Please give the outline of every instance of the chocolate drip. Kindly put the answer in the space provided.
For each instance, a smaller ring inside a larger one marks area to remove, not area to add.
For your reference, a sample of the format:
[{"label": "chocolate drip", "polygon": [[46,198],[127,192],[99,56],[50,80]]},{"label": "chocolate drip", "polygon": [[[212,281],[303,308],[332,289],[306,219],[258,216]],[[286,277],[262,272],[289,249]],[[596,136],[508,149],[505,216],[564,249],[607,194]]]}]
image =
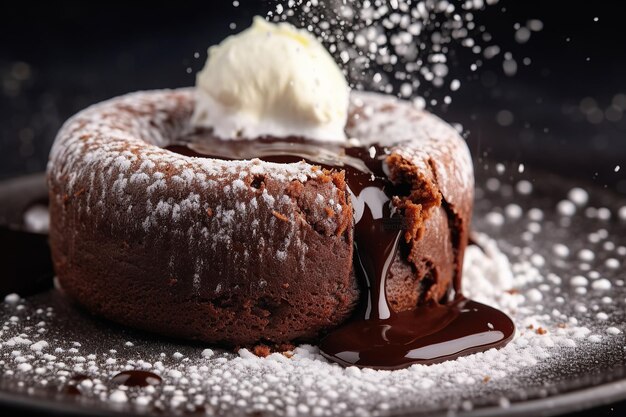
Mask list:
[{"label": "chocolate drip", "polygon": [[138,370],[127,370],[129,371],[124,371],[117,374],[111,378],[111,382],[116,384],[121,385],[132,387],[145,387],[151,385],[159,385],[162,381],[161,377],[153,373],[148,371]]},{"label": "chocolate drip", "polygon": [[392,197],[407,195],[402,185],[393,184],[384,173],[384,160],[388,154],[385,149],[378,147],[354,147],[327,149],[321,154],[314,152],[320,148],[300,139],[279,140],[269,139],[250,141],[224,141],[204,139],[203,145],[174,145],[166,149],[189,156],[229,159],[247,159],[256,157],[269,162],[289,163],[303,160],[329,169],[344,170],[354,209],[354,271],[368,293],[365,302],[350,321],[326,335],[320,342],[321,353],[327,358],[343,365],[387,369],[398,369],[414,364],[432,364],[476,352],[503,346],[513,338],[515,327],[510,318],[499,310],[464,298],[460,293],[460,281],[454,280],[455,298],[446,304],[432,302],[409,311],[394,312],[386,298],[386,281],[389,269],[403,244],[404,226],[402,214],[392,204]]},{"label": "chocolate drip", "polygon": [[80,383],[84,380],[89,379],[88,375],[81,374],[76,374],[70,378],[67,384],[63,387],[61,391],[65,394],[72,396],[79,396],[83,394],[80,388]]}]

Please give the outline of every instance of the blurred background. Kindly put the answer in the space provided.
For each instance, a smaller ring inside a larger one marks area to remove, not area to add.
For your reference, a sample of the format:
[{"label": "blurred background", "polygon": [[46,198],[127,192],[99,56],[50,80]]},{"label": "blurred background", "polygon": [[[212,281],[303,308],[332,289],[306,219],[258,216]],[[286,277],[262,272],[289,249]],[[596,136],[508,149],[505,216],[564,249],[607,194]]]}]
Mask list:
[{"label": "blurred background", "polygon": [[[584,2],[578,1],[501,0],[498,4],[474,15],[475,24],[486,26],[500,52],[473,72],[470,63],[476,59],[468,48],[456,48],[455,63],[449,65],[451,75],[461,81],[461,88],[450,93],[451,104],[425,102],[429,108],[447,120],[462,124],[477,164],[483,164],[482,158],[545,168],[626,194],[626,47],[621,2],[607,1]],[[273,10],[275,2],[258,0],[219,0],[208,2],[182,2],[174,7],[168,2],[150,2],[149,6],[140,3],[116,2],[99,3],[71,1],[47,2],[35,5],[30,2],[15,2],[4,8],[0,22],[0,179],[45,170],[48,152],[58,129],[64,120],[87,105],[130,91],[193,85],[196,72],[203,66],[208,46],[248,26],[253,15]],[[523,28],[536,19],[541,22],[540,30],[527,33]],[[436,88],[425,86],[418,94],[437,96]],[[507,53],[515,57],[515,69],[505,64]]]},{"label": "blurred background", "polygon": [[[626,195],[626,30],[623,22],[622,3],[615,1],[579,1],[501,0],[498,4],[474,15],[475,24],[485,26],[500,50],[492,59],[481,59],[480,68],[471,68],[477,57],[469,48],[451,45],[454,61],[449,65],[450,77],[461,81],[459,90],[442,92],[427,86],[416,92],[427,97],[425,106],[445,119],[462,126],[478,169],[494,162],[504,162],[513,176],[521,166],[541,168]],[[275,9],[275,1],[251,0],[213,0],[201,2],[143,2],[16,2],[4,7],[0,19],[0,180],[45,170],[49,150],[60,125],[71,115],[89,105],[114,96],[137,90],[191,86],[205,61],[207,47],[248,26],[253,16]],[[624,415],[626,402],[586,411],[582,415]],[[452,100],[448,104],[441,98],[448,94]]]}]

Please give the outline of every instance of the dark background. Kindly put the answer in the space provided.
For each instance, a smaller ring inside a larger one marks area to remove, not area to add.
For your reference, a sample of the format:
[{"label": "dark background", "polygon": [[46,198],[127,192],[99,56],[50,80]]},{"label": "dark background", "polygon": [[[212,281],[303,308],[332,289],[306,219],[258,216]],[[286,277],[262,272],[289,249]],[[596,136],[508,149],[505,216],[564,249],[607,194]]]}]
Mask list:
[{"label": "dark background", "polygon": [[[543,166],[626,193],[626,167],[615,173],[615,165],[626,165],[626,113],[620,120],[607,120],[604,113],[618,94],[626,94],[626,40],[621,1],[581,1],[501,0],[499,4],[475,15],[477,23],[485,25],[503,52],[474,73],[469,70],[471,54],[466,50],[459,50],[457,58],[459,64],[451,69],[452,76],[463,82],[447,109],[436,106],[433,110],[448,120],[461,123],[469,133],[468,141],[476,159],[488,153],[492,158]],[[130,3],[51,2],[37,4],[13,2],[10,7],[4,6],[0,18],[0,178],[44,170],[48,150],[62,121],[84,107],[100,100],[135,90],[193,85],[195,74],[204,64],[207,47],[232,32],[229,23],[237,23],[235,32],[248,25],[253,15],[268,10],[268,1],[242,0],[236,9],[230,0],[214,0],[203,2],[181,2],[175,6],[168,2]],[[524,24],[530,18],[541,19],[545,29],[532,35],[529,42],[520,45],[514,41],[514,23]],[[508,77],[502,72],[502,54],[511,51],[519,64],[516,76]],[[509,111],[513,116],[512,125],[503,126],[497,122],[498,112]],[[532,60],[528,67],[521,62],[525,56]]]},{"label": "dark background", "polygon": [[[449,121],[462,123],[478,168],[489,160],[505,161],[515,171],[519,163],[544,168],[626,194],[626,101],[622,112],[609,107],[626,99],[626,74],[626,31],[620,1],[581,1],[501,0],[498,5],[476,15],[476,23],[485,25],[502,52],[475,72],[469,71],[470,53],[460,47],[455,56],[459,64],[451,68],[452,77],[463,81],[449,106],[435,106],[431,109]],[[252,16],[268,10],[268,1],[242,0],[236,9],[230,0],[214,0],[201,2],[119,2],[14,2],[0,11],[0,179],[45,170],[48,152],[57,130],[66,118],[89,104],[130,91],[192,85],[197,71],[203,66],[208,46],[249,25]],[[527,43],[519,44],[514,39],[515,23],[525,24],[528,19],[540,19],[544,25],[543,31],[533,34]],[[511,51],[519,64],[515,77],[506,76],[502,69],[502,54]],[[593,410],[589,415],[625,415],[626,403]],[[522,63],[523,57],[531,58],[530,66]],[[230,23],[236,23],[237,29],[229,29]]]}]

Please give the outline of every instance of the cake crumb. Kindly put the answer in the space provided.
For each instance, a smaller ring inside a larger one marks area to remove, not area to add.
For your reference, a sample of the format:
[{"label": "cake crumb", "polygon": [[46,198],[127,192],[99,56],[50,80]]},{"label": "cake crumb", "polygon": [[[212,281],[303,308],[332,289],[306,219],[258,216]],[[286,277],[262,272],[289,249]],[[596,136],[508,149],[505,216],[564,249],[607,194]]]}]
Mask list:
[{"label": "cake crumb", "polygon": [[268,346],[263,344],[258,344],[260,345],[256,345],[253,349],[253,352],[256,356],[264,358],[270,355],[271,354],[271,350]]},{"label": "cake crumb", "polygon": [[296,349],[296,347],[294,344],[290,343],[282,343],[277,346],[277,350],[283,352],[288,351],[292,351]]}]

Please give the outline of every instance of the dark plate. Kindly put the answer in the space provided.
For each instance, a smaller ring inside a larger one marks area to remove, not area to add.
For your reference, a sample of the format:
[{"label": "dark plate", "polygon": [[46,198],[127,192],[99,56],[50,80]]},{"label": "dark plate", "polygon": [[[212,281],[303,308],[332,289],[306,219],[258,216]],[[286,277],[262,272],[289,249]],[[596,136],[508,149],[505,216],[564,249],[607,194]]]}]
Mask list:
[{"label": "dark plate", "polygon": [[[576,340],[576,347],[546,346],[546,358],[536,358],[536,364],[521,367],[505,377],[486,383],[471,384],[465,389],[442,385],[429,390],[428,398],[418,405],[408,399],[406,405],[388,411],[377,409],[378,413],[396,415],[446,415],[450,409],[462,415],[480,416],[497,415],[551,415],[578,410],[626,398],[626,343],[624,335],[624,318],[626,310],[626,290],[624,286],[626,258],[626,220],[620,218],[620,208],[626,205],[626,200],[600,188],[586,187],[590,200],[570,216],[564,216],[556,207],[576,185],[564,178],[537,171],[518,173],[517,167],[497,173],[495,166],[486,165],[479,173],[474,228],[494,238],[513,263],[534,263],[544,277],[553,272],[562,280],[530,282],[519,290],[529,298],[518,318],[540,313],[550,316],[549,322],[557,323],[560,316],[574,318],[576,327],[586,327],[589,334]],[[16,304],[0,304],[0,321],[5,323],[0,338],[0,369],[0,404],[36,410],[94,415],[135,414],[150,415],[171,411],[168,405],[142,408],[128,402],[104,401],[90,389],[82,395],[71,395],[72,377],[84,373],[100,379],[108,396],[114,386],[104,377],[119,370],[120,363],[135,367],[140,359],[153,364],[160,360],[166,369],[176,369],[175,351],[181,353],[184,362],[211,365],[214,363],[201,357],[203,346],[159,338],[96,319],[72,305],[58,290],[44,288],[51,283],[43,268],[37,272],[47,279],[33,280],[29,271],[12,266],[16,281],[10,289],[24,294],[45,289]],[[15,358],[26,355],[38,358],[42,355],[29,349],[29,344],[8,346],[6,342],[23,331],[32,335],[39,321],[44,321],[43,338],[55,346],[67,346],[64,353],[46,352],[63,358],[76,342],[76,355],[84,358],[83,372],[76,371],[76,363],[45,371],[48,382],[44,386],[35,371],[17,372]],[[11,180],[0,185],[0,216],[15,229],[21,227],[20,212],[45,198],[42,176]],[[590,280],[587,294],[580,294],[569,278],[583,274]],[[180,413],[206,412],[208,408],[195,406],[190,401],[179,408]],[[33,262],[36,252],[31,252],[30,262],[15,256],[2,262],[26,265]],[[566,244],[571,252],[568,256],[556,256],[554,246]],[[541,288],[542,299],[531,300],[528,291],[533,288]],[[96,360],[99,368],[95,376],[89,372],[89,360]],[[522,208],[522,217],[515,216],[515,208],[504,209],[512,202]],[[13,237],[5,233],[2,249],[10,248]],[[592,284],[601,279],[609,280],[610,289]],[[116,365],[104,365],[105,358],[116,358]],[[232,413],[232,409],[220,409],[208,409],[224,414]],[[235,355],[215,351],[217,356],[231,358]],[[528,183],[518,183],[527,178],[533,186],[529,194]],[[42,243],[46,237],[30,234]],[[543,261],[531,257],[541,254]],[[536,217],[540,210],[543,215],[541,220]],[[172,398],[172,393],[160,398]]]}]

